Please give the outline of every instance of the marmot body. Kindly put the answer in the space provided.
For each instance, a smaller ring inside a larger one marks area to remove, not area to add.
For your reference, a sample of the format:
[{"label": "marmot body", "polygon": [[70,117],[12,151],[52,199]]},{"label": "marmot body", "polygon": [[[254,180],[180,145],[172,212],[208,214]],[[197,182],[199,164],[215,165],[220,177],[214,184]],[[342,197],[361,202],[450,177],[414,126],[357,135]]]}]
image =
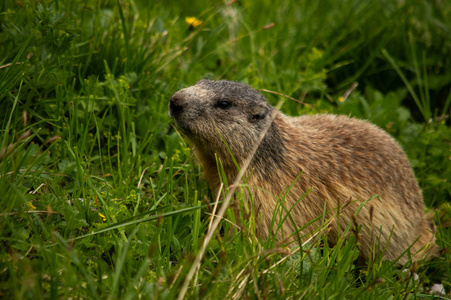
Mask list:
[{"label": "marmot body", "polygon": [[[389,242],[383,257],[393,260],[400,256],[409,246],[414,260],[422,258],[426,252],[421,250],[431,244],[433,249],[435,239],[429,228],[424,212],[422,194],[406,155],[397,142],[383,130],[365,121],[347,117],[326,114],[310,116],[289,117],[274,109],[260,93],[245,84],[229,81],[200,80],[196,85],[179,91],[170,99],[169,110],[177,125],[194,146],[196,154],[203,166],[207,180],[214,193],[218,192],[220,184],[215,155],[221,160],[229,185],[233,182],[238,173],[231,154],[240,166],[247,158],[262,132],[265,134],[247,170],[246,181],[252,192],[254,205],[260,209],[261,216],[257,217],[257,227],[262,237],[272,234],[270,226],[278,199],[283,199],[286,209],[293,207],[291,214],[296,226],[288,219],[283,223],[282,239],[292,234],[296,228],[300,228],[324,213],[325,209],[335,215],[337,220],[332,223],[328,239],[332,244],[336,241],[339,230],[343,231],[349,223],[362,203],[377,194],[379,199],[375,198],[364,204],[356,217],[357,224],[363,224],[360,233],[360,251],[363,259],[369,259],[378,243],[381,250]],[[338,217],[336,208],[347,203]],[[400,259],[401,264],[407,260],[407,254]],[[315,229],[312,224],[308,230]]]}]

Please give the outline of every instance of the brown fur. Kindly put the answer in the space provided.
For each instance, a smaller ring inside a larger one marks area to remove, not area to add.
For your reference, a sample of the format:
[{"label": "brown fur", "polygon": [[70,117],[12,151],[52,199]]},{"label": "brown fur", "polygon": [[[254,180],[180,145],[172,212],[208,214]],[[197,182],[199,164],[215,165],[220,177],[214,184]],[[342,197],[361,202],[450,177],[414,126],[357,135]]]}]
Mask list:
[{"label": "brown fur", "polygon": [[[379,242],[381,250],[387,245],[384,257],[392,261],[413,244],[411,251],[414,260],[422,258],[430,251],[436,252],[435,237],[430,231],[425,216],[422,195],[407,157],[397,142],[388,134],[374,125],[362,120],[329,114],[311,116],[289,117],[271,107],[263,96],[255,90],[243,84],[234,82],[201,80],[196,85],[175,93],[170,102],[169,109],[178,126],[191,142],[198,157],[203,166],[207,180],[213,192],[217,192],[220,184],[215,156],[222,162],[229,183],[233,182],[238,173],[230,152],[241,167],[262,132],[267,131],[252,160],[245,176],[253,194],[254,205],[260,208],[261,215],[257,225],[262,236],[269,236],[271,220],[278,200],[284,198],[286,209],[290,208],[311,189],[309,193],[293,207],[291,214],[298,229],[324,213],[325,204],[327,211],[333,211],[327,217],[335,216],[338,221],[332,222],[328,240],[333,244],[337,239],[339,228],[343,230],[351,221],[361,203],[375,195],[380,196],[365,204],[353,221],[363,225],[360,232],[361,256],[366,260],[370,258],[374,250],[374,243]],[[283,225],[281,238],[291,235],[296,228],[288,219]],[[347,203],[343,209],[338,217],[336,208]],[[421,251],[430,244],[434,250]],[[311,225],[305,231],[312,231],[317,225]],[[403,263],[408,259],[405,254],[399,262]]]}]

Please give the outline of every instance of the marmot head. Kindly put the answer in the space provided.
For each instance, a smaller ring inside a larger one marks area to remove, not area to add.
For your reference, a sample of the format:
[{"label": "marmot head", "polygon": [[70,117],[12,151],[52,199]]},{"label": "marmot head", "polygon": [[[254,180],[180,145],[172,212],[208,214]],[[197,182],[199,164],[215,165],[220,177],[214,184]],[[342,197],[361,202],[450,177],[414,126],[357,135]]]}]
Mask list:
[{"label": "marmot head", "polygon": [[169,107],[170,116],[174,119],[178,127],[203,154],[211,156],[215,153],[221,158],[230,157],[227,146],[237,160],[245,159],[258,139],[260,133],[268,127],[271,122],[273,108],[259,92],[244,84],[231,81],[223,81],[200,80],[194,86],[183,89],[175,93],[170,100]]}]

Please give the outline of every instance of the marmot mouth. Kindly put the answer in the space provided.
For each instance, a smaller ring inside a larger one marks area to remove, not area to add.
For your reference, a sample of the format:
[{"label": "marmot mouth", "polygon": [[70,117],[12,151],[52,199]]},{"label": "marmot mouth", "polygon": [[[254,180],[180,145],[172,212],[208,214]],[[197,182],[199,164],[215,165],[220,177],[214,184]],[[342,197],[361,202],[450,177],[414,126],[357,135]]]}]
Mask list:
[{"label": "marmot mouth", "polygon": [[172,116],[171,116],[174,120],[176,124],[176,127],[184,134],[188,136],[192,136],[194,134],[192,130],[188,124]]}]

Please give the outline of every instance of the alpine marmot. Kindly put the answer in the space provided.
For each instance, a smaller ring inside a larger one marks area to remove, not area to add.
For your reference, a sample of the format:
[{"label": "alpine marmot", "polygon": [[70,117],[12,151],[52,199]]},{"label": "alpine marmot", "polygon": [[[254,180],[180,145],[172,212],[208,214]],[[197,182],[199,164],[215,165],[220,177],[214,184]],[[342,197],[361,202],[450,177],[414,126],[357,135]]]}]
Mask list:
[{"label": "alpine marmot", "polygon": [[[435,238],[425,217],[422,194],[406,155],[398,143],[388,133],[368,122],[344,116],[326,114],[289,117],[272,107],[263,95],[245,84],[229,81],[200,80],[195,85],[176,92],[170,100],[169,111],[177,126],[192,144],[197,157],[203,166],[208,183],[214,193],[218,192],[221,180],[218,174],[217,161],[221,162],[228,184],[232,183],[238,173],[238,169],[248,157],[260,136],[264,134],[244,176],[246,185],[252,193],[253,204],[257,211],[257,228],[262,238],[274,233],[281,239],[289,238],[298,229],[302,228],[301,235],[313,230],[319,225],[319,221],[307,226],[309,222],[327,213],[326,217],[336,217],[328,234],[328,242],[334,244],[339,234],[351,222],[362,224],[359,236],[361,258],[369,260],[377,244],[379,249],[386,247],[384,258],[395,261],[408,247],[414,261],[431,252],[424,249],[432,248],[436,253]],[[278,201],[283,201],[286,211],[290,211],[292,218],[286,218],[280,230],[276,233],[277,224],[272,226],[273,217]],[[407,262],[407,255],[403,255],[398,262],[403,263]],[[361,204],[375,195],[379,195],[366,203]],[[244,193],[249,202],[251,196]]]}]

